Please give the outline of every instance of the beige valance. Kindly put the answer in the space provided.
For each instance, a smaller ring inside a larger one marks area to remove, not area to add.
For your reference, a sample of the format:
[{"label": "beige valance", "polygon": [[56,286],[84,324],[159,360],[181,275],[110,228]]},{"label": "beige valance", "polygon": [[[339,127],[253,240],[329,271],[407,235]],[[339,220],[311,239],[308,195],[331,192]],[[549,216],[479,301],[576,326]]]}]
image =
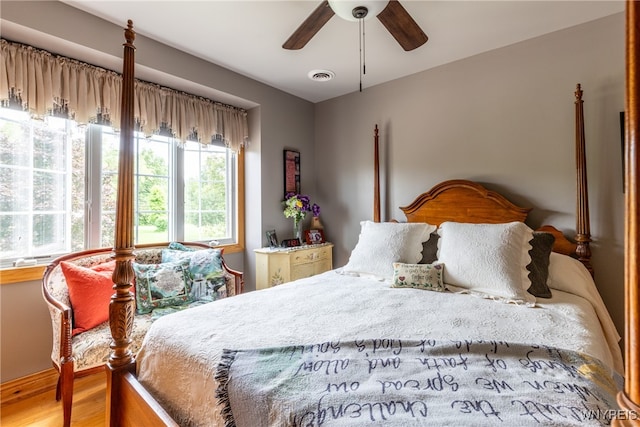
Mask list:
[{"label": "beige valance", "polygon": [[[120,74],[28,46],[0,39],[2,60],[0,64],[0,103],[5,106],[18,102],[22,109],[40,117],[53,114],[66,116],[80,123],[105,123],[117,128],[120,124],[121,92],[122,79]],[[195,140],[207,145],[214,139],[222,139],[229,148],[235,151],[248,140],[247,114],[245,110],[143,81],[135,80],[135,118],[140,130],[148,136],[159,132],[161,128],[169,128],[178,141]]]}]

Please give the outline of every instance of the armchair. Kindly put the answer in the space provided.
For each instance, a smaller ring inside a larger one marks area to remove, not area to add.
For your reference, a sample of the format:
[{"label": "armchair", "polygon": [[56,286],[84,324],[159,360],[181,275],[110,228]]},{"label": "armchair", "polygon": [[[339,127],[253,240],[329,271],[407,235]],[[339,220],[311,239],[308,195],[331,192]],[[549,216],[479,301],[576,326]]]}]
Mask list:
[{"label": "armchair", "polygon": [[[74,313],[69,294],[69,290],[61,266],[62,261],[86,268],[111,261],[112,248],[103,248],[67,254],[56,259],[47,268],[43,276],[42,287],[43,296],[49,308],[52,323],[53,345],[51,356],[53,365],[59,373],[56,391],[56,400],[62,400],[65,427],[70,426],[74,378],[89,375],[103,369],[109,355],[111,339],[108,321],[86,331],[73,335]],[[143,264],[152,264],[161,263],[161,250],[167,248],[167,244],[137,245],[135,252],[136,257],[135,262]],[[135,354],[138,350],[147,331],[155,318],[150,314],[135,314],[131,350]],[[241,293],[244,287],[243,274],[228,267],[222,258],[222,264],[225,280],[227,297]],[[194,249],[209,249],[207,245],[196,243],[182,243],[188,247]]]}]

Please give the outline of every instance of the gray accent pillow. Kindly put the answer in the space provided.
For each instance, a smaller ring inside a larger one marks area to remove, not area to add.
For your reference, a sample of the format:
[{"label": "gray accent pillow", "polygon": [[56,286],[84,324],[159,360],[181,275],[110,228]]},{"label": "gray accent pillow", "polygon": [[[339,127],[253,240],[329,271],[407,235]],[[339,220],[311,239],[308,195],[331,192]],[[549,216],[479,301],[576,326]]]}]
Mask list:
[{"label": "gray accent pillow", "polygon": [[528,290],[529,293],[540,298],[550,298],[552,295],[551,291],[547,284],[549,272],[549,259],[555,239],[552,234],[544,232],[534,232],[531,242],[532,248],[529,252],[531,258],[531,262],[527,267],[529,274],[528,276],[531,281],[531,285]]},{"label": "gray accent pillow", "polygon": [[422,243],[423,247],[422,258],[419,262],[419,264],[434,264],[437,260],[437,255],[439,234],[435,231],[430,234],[429,239],[425,242]]}]

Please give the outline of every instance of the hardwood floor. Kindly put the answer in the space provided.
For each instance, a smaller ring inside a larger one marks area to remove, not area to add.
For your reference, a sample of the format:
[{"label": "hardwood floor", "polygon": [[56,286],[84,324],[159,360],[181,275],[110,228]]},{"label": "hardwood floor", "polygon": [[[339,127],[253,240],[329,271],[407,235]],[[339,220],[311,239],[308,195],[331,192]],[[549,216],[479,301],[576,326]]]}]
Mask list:
[{"label": "hardwood floor", "polygon": [[[5,427],[20,427],[24,426],[37,427],[58,427],[62,425],[62,403],[55,400],[55,390],[50,390],[12,403],[3,405],[0,409],[0,426]],[[74,394],[71,425],[81,427],[105,426],[106,377],[104,371],[88,376],[79,378],[74,381]]]}]

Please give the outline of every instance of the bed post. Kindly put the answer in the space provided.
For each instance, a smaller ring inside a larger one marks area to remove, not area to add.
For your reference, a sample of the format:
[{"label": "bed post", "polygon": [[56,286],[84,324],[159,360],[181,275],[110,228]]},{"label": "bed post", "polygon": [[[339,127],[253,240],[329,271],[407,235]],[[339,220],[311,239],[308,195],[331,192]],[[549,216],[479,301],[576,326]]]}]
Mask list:
[{"label": "bed post", "polygon": [[379,165],[379,138],[378,127],[376,123],[374,131],[374,203],[373,222],[380,222],[381,209],[380,204],[380,188]]},{"label": "bed post", "polygon": [[135,46],[133,44],[135,37],[132,21],[129,19],[125,34],[122,82],[120,147],[116,212],[114,258],[116,263],[113,278],[115,292],[111,299],[109,310],[109,319],[112,338],[110,355],[106,366],[107,380],[106,424],[114,427],[119,425],[118,413],[121,403],[119,398],[124,374],[135,370],[135,359],[129,347],[132,333],[135,304],[130,288],[134,275],[132,265],[134,245],[133,226],[133,177],[134,85]]},{"label": "bed post", "polygon": [[625,316],[626,323],[625,334],[625,383],[624,390],[618,394],[618,402],[625,415],[613,421],[614,426],[628,426],[637,425],[640,414],[640,313],[640,294],[639,290],[640,264],[640,190],[638,181],[639,159],[640,118],[639,114],[640,92],[639,72],[640,54],[640,4],[633,0],[626,0],[626,46],[625,153],[626,174],[625,179],[626,188],[625,199]]},{"label": "bed post", "polygon": [[591,262],[591,251],[589,245],[591,241],[587,181],[586,152],[583,105],[581,84],[577,84],[575,94],[575,143],[577,179],[577,191],[576,242],[577,243],[576,254],[578,258],[585,266],[593,276],[594,272]]}]

